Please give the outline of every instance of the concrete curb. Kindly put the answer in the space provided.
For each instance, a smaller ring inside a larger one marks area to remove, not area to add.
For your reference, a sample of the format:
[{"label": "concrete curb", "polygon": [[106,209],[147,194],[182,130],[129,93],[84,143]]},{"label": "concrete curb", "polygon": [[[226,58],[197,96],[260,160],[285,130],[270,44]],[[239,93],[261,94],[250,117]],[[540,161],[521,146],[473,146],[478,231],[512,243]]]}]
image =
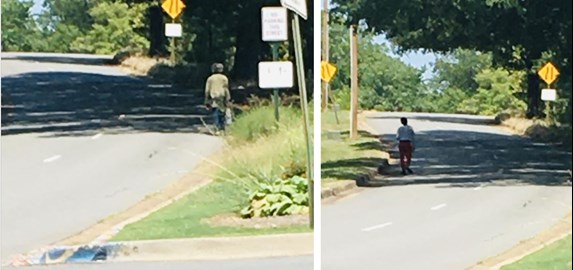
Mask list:
[{"label": "concrete curb", "polygon": [[115,262],[122,261],[166,261],[189,260],[221,260],[278,257],[313,255],[313,233],[301,233],[299,234],[280,234],[274,235],[201,238],[157,240],[138,241],[112,242],[101,245],[85,246],[62,246],[38,251],[15,258],[7,265],[14,266],[52,265],[70,263],[87,263],[101,261]]}]

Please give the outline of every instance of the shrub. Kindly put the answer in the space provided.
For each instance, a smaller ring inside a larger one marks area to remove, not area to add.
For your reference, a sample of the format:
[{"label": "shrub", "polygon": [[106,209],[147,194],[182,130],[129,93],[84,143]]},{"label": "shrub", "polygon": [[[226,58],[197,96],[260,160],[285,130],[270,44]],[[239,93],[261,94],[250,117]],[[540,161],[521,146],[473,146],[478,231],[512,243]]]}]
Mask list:
[{"label": "shrub", "polygon": [[276,132],[282,127],[286,128],[302,122],[302,119],[300,111],[291,107],[279,107],[279,121],[278,126],[275,120],[274,111],[274,107],[270,106],[263,106],[254,108],[240,114],[235,121],[229,128],[228,132],[229,136],[228,140],[232,143],[243,142],[251,142],[261,137],[270,135]]},{"label": "shrub", "polygon": [[251,192],[249,199],[249,205],[244,208],[240,211],[240,215],[244,218],[260,217],[279,216],[303,214],[308,213],[309,209],[308,180],[301,177],[296,176],[286,180],[278,179],[269,183],[263,182],[259,183],[257,189]]}]

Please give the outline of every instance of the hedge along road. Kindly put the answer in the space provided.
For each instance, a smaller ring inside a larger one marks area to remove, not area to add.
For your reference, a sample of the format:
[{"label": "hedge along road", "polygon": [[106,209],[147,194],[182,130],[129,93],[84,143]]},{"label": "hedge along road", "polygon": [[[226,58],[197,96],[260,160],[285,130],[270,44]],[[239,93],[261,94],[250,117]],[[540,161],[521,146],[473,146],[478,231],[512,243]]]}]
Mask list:
[{"label": "hedge along road", "polygon": [[[6,263],[10,256],[48,245],[81,231],[108,216],[125,209],[192,170],[201,160],[200,156],[207,156],[223,146],[220,139],[204,134],[200,118],[206,113],[200,105],[203,101],[200,90],[196,95],[187,89],[155,84],[146,80],[131,77],[115,68],[103,65],[103,60],[112,58],[103,56],[52,54],[24,54],[2,53],[2,192],[1,196],[2,264]],[[189,151],[200,155],[191,155]]]},{"label": "hedge along road", "polygon": [[424,269],[449,270],[466,269],[489,257],[494,256],[531,237],[557,222],[571,210],[571,185],[562,184],[568,177],[567,169],[571,167],[571,153],[563,152],[550,146],[534,143],[529,140],[506,133],[496,127],[487,125],[491,118],[451,115],[383,113],[374,113],[369,116],[368,122],[387,141],[394,142],[396,129],[400,126],[400,116],[410,117],[410,123],[417,132],[416,145],[412,167],[415,175],[401,176],[398,170],[390,170],[391,175],[376,179],[371,184],[380,186],[394,180],[411,180],[419,183],[405,186],[369,187],[357,195],[324,206],[322,212],[322,267],[329,270],[346,269]]}]

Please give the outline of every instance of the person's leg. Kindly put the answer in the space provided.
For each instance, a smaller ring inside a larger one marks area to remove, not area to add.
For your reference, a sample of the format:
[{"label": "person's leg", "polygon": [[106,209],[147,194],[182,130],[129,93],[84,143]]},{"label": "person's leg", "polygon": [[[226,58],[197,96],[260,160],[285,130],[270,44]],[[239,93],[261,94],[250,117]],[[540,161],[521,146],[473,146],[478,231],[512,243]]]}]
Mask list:
[{"label": "person's leg", "polygon": [[216,131],[217,133],[220,129],[221,123],[220,125],[220,120],[219,111],[221,111],[217,108],[213,108],[212,114],[213,116],[214,125],[216,129]]},{"label": "person's leg", "polygon": [[402,168],[402,173],[405,174],[406,172],[406,159],[404,143],[400,142],[399,145],[400,162],[401,170]]},{"label": "person's leg", "polygon": [[411,161],[412,157],[412,146],[409,142],[405,150],[406,164],[406,169],[409,173],[413,173],[413,172],[410,168]]},{"label": "person's leg", "polygon": [[219,121],[219,128],[221,131],[225,131],[225,126],[226,122],[225,115],[225,111],[223,110],[218,110],[219,114],[218,113]]}]

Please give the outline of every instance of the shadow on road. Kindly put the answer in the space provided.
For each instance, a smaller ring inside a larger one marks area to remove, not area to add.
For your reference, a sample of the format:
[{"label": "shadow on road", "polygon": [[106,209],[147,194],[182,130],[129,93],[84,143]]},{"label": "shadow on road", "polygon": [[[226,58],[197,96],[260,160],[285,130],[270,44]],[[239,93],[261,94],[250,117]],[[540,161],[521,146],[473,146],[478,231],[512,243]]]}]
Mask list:
[{"label": "shadow on road", "polygon": [[[456,123],[474,125],[495,125],[499,124],[494,118],[484,117],[465,117],[445,116],[441,115],[431,116],[415,115],[417,116],[407,115],[408,119],[414,119],[420,121],[444,122],[451,123]],[[399,119],[399,116],[376,116],[368,118],[375,119]]]},{"label": "shadow on road", "polygon": [[[370,181],[367,186],[374,187],[393,185],[422,184],[451,184],[456,187],[463,183],[472,183],[487,182],[499,185],[515,185],[522,184],[545,185],[564,185],[569,176],[568,171],[571,167],[571,153],[558,150],[550,146],[534,143],[527,139],[516,136],[507,136],[489,133],[452,130],[438,130],[418,133],[416,139],[416,148],[411,167],[416,174],[402,176],[399,165],[394,165],[384,171],[382,176]],[[383,141],[382,149],[390,153],[391,158],[399,160],[399,154],[394,147],[395,134],[382,134]],[[377,149],[373,145],[371,149]]]},{"label": "shadow on road", "polygon": [[28,73],[2,78],[2,135],[8,135],[28,133],[51,133],[46,136],[82,136],[92,134],[101,129],[109,129],[113,132],[121,133],[134,132],[206,132],[202,118],[208,123],[210,118],[203,106],[203,91],[155,84],[149,80],[126,77],[74,72],[41,72],[39,73]]}]

